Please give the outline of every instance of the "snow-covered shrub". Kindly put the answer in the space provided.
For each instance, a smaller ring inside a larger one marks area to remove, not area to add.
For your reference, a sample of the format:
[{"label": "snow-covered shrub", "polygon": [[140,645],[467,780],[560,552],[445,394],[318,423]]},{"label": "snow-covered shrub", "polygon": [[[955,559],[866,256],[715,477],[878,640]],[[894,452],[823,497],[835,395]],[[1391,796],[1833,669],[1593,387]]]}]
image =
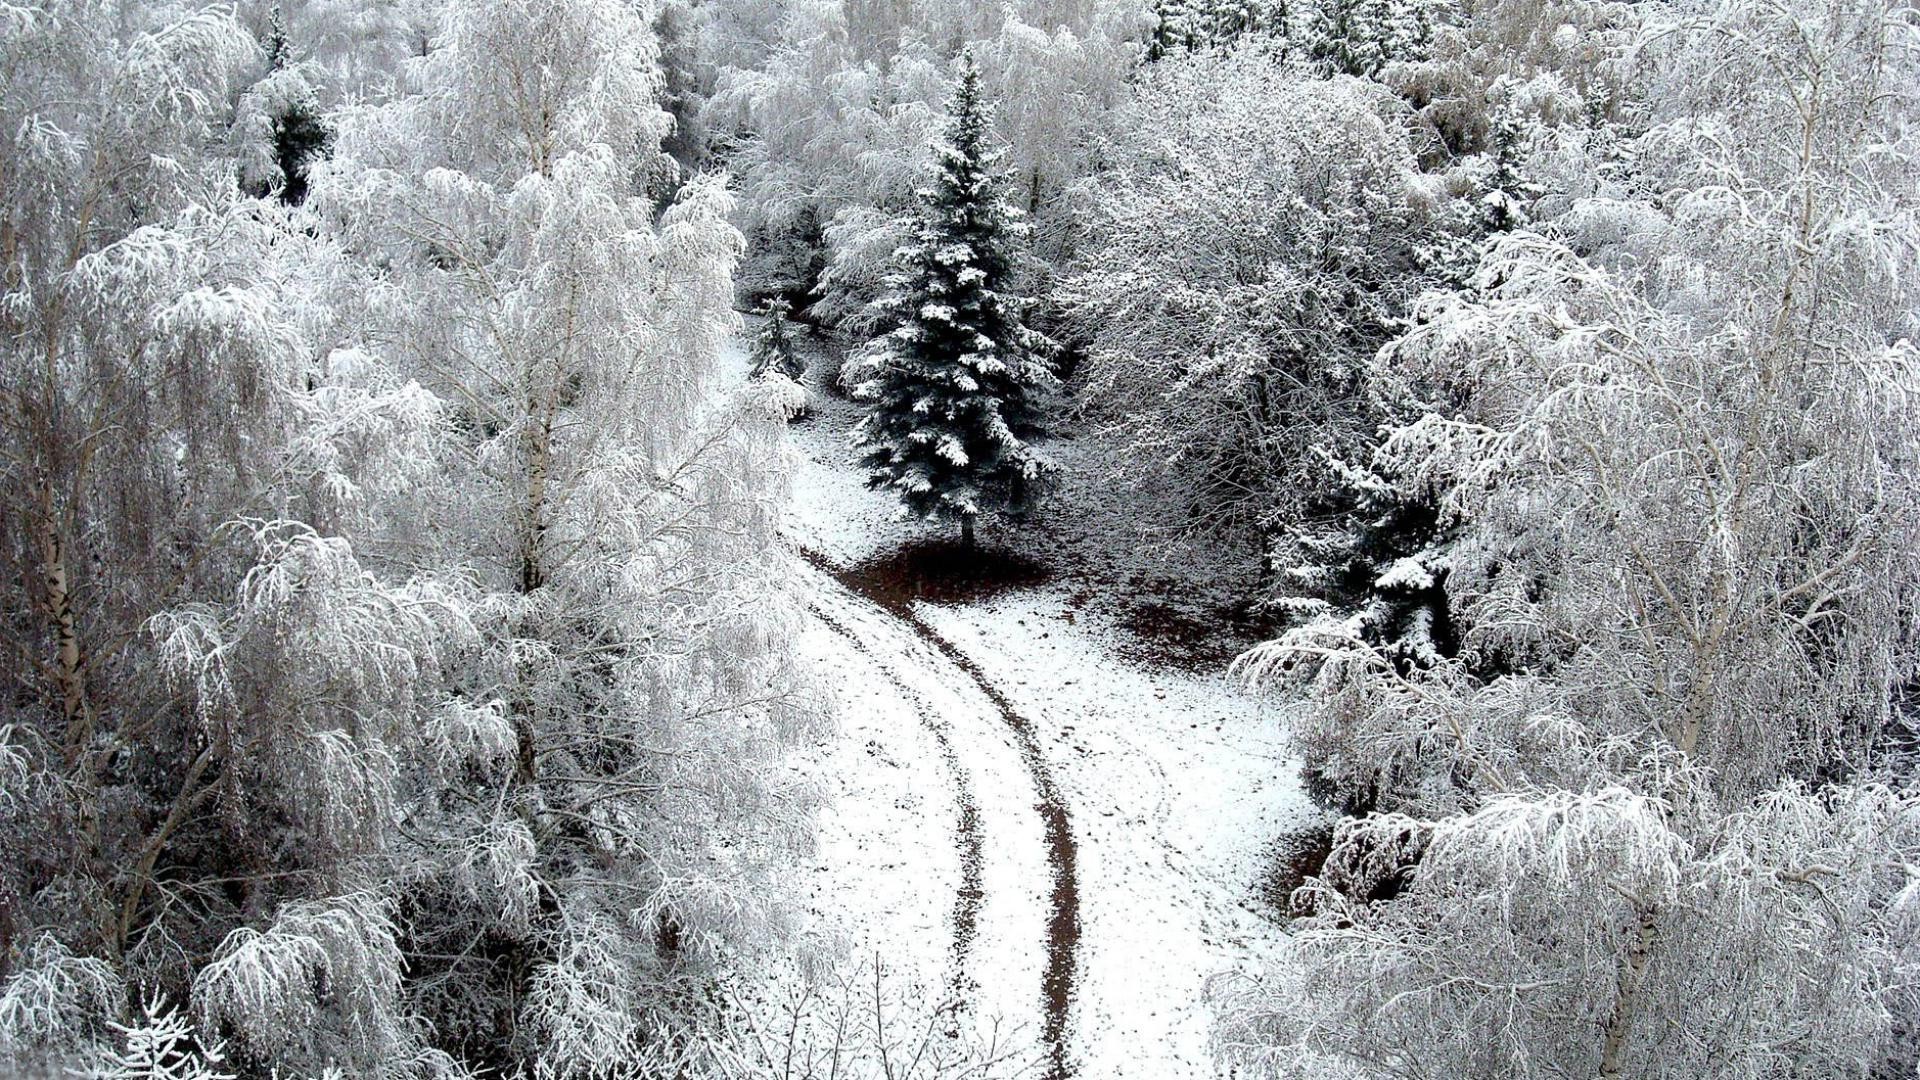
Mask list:
[{"label": "snow-covered shrub", "polygon": [[1074,334],[1087,345],[1085,399],[1115,440],[1118,479],[1160,494],[1168,527],[1187,534],[1259,543],[1285,524],[1324,513],[1323,496],[1340,486],[1328,459],[1358,456],[1370,432],[1367,362],[1394,327],[1419,279],[1413,248],[1425,210],[1417,199],[1403,107],[1379,86],[1356,79],[1314,80],[1274,63],[1254,49],[1222,55],[1198,54],[1152,65],[1105,152],[1110,165],[1078,192],[1084,210],[1077,271],[1059,290]]},{"label": "snow-covered shrub", "polygon": [[193,1007],[207,1031],[223,1032],[257,1059],[275,1061],[294,1068],[313,1068],[325,1063],[352,1062],[370,1071],[401,1057],[415,1037],[407,1026],[401,994],[403,961],[391,919],[391,901],[377,895],[357,894],[320,901],[300,901],[281,908],[268,930],[239,929],[230,934],[194,980]]},{"label": "snow-covered shrub", "polygon": [[104,1036],[125,1005],[126,988],[118,972],[107,961],[75,954],[50,933],[43,933],[23,950],[0,991],[0,1062],[19,1069],[56,1062],[80,1053]]},{"label": "snow-covered shrub", "polygon": [[203,1038],[171,1004],[158,997],[143,1002],[141,1016],[134,1024],[111,1024],[117,1045],[107,1050],[99,1061],[80,1074],[91,1080],[234,1080],[235,1074],[219,1070],[224,1061],[224,1047],[216,1041]]},{"label": "snow-covered shrub", "polygon": [[861,963],[802,981],[791,993],[772,1002],[736,1002],[726,1024],[695,1058],[703,1074],[721,1080],[1004,1080],[1033,1075],[1043,1060],[1030,1032],[1013,1029],[994,1019],[966,1015],[965,1005],[905,978],[878,955]]}]

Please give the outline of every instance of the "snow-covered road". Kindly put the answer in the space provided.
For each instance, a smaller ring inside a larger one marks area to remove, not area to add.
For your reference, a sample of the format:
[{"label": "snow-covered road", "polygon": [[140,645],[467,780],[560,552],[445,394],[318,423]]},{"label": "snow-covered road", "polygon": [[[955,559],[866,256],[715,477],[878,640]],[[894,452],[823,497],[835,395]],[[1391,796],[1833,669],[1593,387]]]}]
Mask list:
[{"label": "snow-covered road", "polygon": [[1148,669],[1120,658],[1114,629],[1084,615],[1066,586],[1041,586],[963,603],[931,604],[863,586],[861,565],[911,534],[882,496],[864,490],[848,462],[840,426],[818,421],[796,431],[796,495],[789,533],[805,554],[814,611],[800,645],[840,698],[841,738],[821,765],[829,796],[813,875],[815,908],[860,953],[883,955],[927,986],[956,989],[976,1022],[1015,1025],[1040,1047],[1041,1074],[1096,1080],[1175,1080],[1216,1076],[1205,984],[1214,974],[1272,960],[1280,934],[1257,897],[1266,847],[1313,815],[1275,722],[1221,676]]},{"label": "snow-covered road", "polygon": [[929,631],[918,617],[863,590],[857,574],[809,551],[814,617],[856,653],[881,691],[905,706],[939,749],[938,759],[922,765],[941,769],[952,806],[949,813],[958,871],[949,923],[952,940],[948,976],[953,992],[973,1011],[1039,1034],[1048,1060],[1047,1076],[1068,1075],[1065,1035],[1080,928],[1072,830],[1053,779],[1026,722],[961,653]]}]

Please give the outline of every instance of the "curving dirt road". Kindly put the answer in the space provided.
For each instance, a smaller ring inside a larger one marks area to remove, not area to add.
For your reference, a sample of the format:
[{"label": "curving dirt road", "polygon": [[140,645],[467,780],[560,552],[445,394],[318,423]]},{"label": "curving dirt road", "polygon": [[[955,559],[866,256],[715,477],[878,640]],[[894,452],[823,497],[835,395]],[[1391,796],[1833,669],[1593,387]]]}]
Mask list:
[{"label": "curving dirt road", "polygon": [[952,915],[952,987],[975,1011],[1026,1026],[1036,1020],[1045,1056],[1045,1080],[1066,1080],[1075,1073],[1069,1046],[1081,925],[1076,846],[1069,814],[1033,726],[963,652],[938,635],[885,584],[803,548],[801,554],[817,573],[812,613],[823,625],[850,644],[889,680],[935,739],[954,784],[961,879]]}]

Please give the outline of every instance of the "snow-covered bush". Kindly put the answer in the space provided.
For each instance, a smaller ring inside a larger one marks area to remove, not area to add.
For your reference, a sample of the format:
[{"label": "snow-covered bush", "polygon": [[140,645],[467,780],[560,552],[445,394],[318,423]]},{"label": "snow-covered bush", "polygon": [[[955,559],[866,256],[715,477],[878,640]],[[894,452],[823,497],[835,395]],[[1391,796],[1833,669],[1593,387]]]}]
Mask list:
[{"label": "snow-covered bush", "polygon": [[912,982],[877,955],[856,966],[842,968],[826,976],[806,979],[789,994],[769,1003],[737,1003],[720,1035],[695,1060],[716,1080],[1009,1080],[1035,1074],[1042,1057],[1029,1032],[1012,1029],[993,1019],[967,1015],[967,1005]]},{"label": "snow-covered bush", "polygon": [[118,972],[108,963],[97,958],[75,955],[51,933],[44,933],[23,950],[4,984],[0,984],[0,1062],[17,1069],[77,1056],[108,1031],[122,1010],[126,989]]},{"label": "snow-covered bush", "polygon": [[1367,362],[1392,331],[1419,279],[1413,246],[1424,215],[1400,104],[1379,86],[1356,79],[1309,79],[1249,49],[1164,60],[1148,69],[1105,154],[1110,166],[1078,192],[1084,212],[1077,270],[1058,293],[1076,336],[1087,345],[1085,399],[1120,447],[1113,456],[1121,479],[1160,494],[1169,513],[1162,525],[1191,535],[1264,541],[1286,523],[1325,512],[1320,500],[1339,486],[1327,458],[1355,456],[1370,434]]}]

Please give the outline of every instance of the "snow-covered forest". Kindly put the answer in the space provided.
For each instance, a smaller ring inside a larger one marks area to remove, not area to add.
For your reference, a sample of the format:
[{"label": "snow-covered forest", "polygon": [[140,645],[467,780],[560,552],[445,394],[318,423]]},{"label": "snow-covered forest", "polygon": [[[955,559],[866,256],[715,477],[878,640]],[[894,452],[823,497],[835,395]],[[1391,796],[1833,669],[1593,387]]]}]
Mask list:
[{"label": "snow-covered forest", "polygon": [[1014,1080],[1920,1077],[1920,5],[1899,0],[0,0],[0,1077],[233,1080]]}]

